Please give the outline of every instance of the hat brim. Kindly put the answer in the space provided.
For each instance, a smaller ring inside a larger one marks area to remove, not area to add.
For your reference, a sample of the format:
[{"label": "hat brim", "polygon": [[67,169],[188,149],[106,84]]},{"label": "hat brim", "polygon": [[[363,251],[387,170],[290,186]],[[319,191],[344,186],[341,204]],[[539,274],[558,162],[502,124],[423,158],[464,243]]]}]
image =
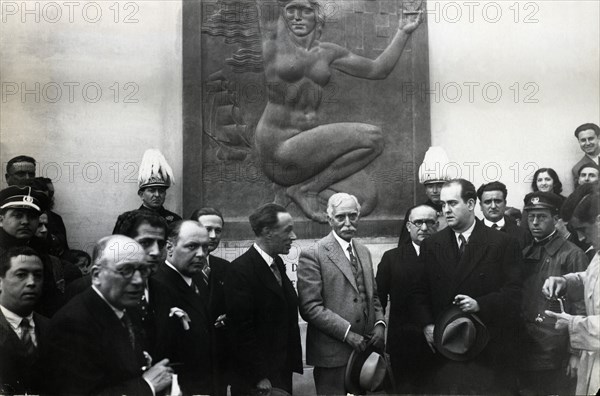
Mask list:
[{"label": "hat brim", "polygon": [[[483,351],[489,341],[489,334],[485,325],[479,318],[477,315],[462,312],[459,307],[453,306],[441,314],[436,321],[434,329],[434,344],[437,351],[447,358],[456,361],[466,361],[474,358]],[[442,336],[447,325],[459,318],[468,318],[474,323],[476,331],[476,337],[474,343],[468,351],[462,354],[453,353],[442,346]]]},{"label": "hat brim", "polygon": [[42,209],[37,205],[32,202],[33,203],[24,202],[20,201],[22,202],[9,202],[1,206],[0,209],[25,209],[34,210],[37,212],[41,213]]},{"label": "hat brim", "polygon": [[360,367],[357,371],[356,365],[362,366],[362,365],[373,352],[379,354],[383,359],[386,365],[386,374],[381,383],[380,389],[388,377],[391,373],[389,362],[386,358],[384,353],[374,346],[370,344],[364,351],[360,352],[353,350],[346,366],[344,380],[346,392],[351,393],[356,395],[365,394],[367,391],[360,386]]}]

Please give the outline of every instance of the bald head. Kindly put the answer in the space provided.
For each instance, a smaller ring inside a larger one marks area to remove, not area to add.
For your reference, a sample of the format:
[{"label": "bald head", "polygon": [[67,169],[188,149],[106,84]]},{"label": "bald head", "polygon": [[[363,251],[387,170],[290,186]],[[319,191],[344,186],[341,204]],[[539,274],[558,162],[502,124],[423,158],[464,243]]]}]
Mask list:
[{"label": "bald head", "polygon": [[121,235],[113,235],[101,239],[94,248],[93,254],[92,283],[112,306],[118,309],[132,307],[138,304],[143,294],[146,279],[152,272],[154,266],[146,261],[146,255],[142,246],[131,238]]},{"label": "bald head", "polygon": [[171,224],[169,228],[169,234],[167,244],[167,259],[182,275],[190,277],[201,272],[205,263],[209,248],[210,241],[208,233],[206,229],[196,221],[190,220],[185,220]]}]

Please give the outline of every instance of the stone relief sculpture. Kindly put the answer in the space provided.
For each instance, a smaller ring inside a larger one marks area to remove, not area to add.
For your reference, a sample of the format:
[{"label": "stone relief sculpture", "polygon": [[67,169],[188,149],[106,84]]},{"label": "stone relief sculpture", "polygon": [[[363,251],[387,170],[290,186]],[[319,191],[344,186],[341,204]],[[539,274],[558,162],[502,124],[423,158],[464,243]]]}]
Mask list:
[{"label": "stone relief sculpture", "polygon": [[[316,0],[288,0],[270,4],[274,12],[263,12],[270,7],[261,7],[261,1],[257,2],[259,29],[262,48],[262,66],[266,81],[267,103],[254,132],[254,147],[265,175],[276,184],[285,188],[275,199],[285,205],[291,200],[313,221],[326,222],[322,204],[335,192],[342,191],[356,195],[362,203],[361,215],[368,215],[377,205],[377,190],[363,169],[383,152],[383,130],[376,125],[354,122],[325,123],[319,119],[319,109],[322,103],[323,89],[330,80],[332,69],[358,78],[375,80],[384,79],[393,71],[411,34],[422,22],[421,11],[404,12],[409,16],[400,17],[398,28],[390,43],[375,60],[363,57],[338,44],[319,41],[325,22],[323,7]],[[231,67],[249,71],[243,65],[248,60],[251,69],[257,72],[256,30],[238,21],[232,22],[226,18],[226,9],[222,7],[202,32],[214,35],[226,36],[226,40],[236,40],[243,45],[232,58],[226,61]],[[223,24],[236,25],[237,32],[223,28]]]}]

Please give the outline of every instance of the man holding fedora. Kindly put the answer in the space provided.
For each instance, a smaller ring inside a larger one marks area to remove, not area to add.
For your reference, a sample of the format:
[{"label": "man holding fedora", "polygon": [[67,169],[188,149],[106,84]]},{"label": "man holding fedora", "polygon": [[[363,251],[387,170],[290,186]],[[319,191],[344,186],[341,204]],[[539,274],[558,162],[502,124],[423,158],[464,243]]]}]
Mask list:
[{"label": "man holding fedora", "polygon": [[[577,351],[569,351],[569,338],[567,329],[559,330],[555,329],[555,321],[545,315],[544,311],[548,309],[561,310],[559,301],[548,301],[541,292],[545,279],[551,276],[561,276],[568,273],[585,271],[589,262],[584,252],[575,245],[561,237],[555,228],[558,218],[558,211],[562,203],[560,197],[553,193],[536,191],[527,195],[524,201],[529,228],[535,240],[523,250],[524,268],[524,280],[522,310],[525,323],[525,330],[522,340],[520,364],[519,387],[524,394],[574,394],[576,373],[579,360]],[[567,313],[578,315],[585,315],[585,307],[583,301],[575,302],[565,300],[563,306]]]},{"label": "man holding fedora", "polygon": [[347,390],[344,385],[344,375],[349,358],[353,351],[363,351],[371,343],[381,350],[384,345],[385,325],[383,311],[378,297],[371,258],[368,249],[353,238],[356,232],[360,213],[360,205],[355,196],[344,193],[336,193],[329,198],[327,209],[328,220],[332,229],[331,233],[310,248],[302,250],[297,273],[300,313],[308,324],[306,347],[307,363],[316,366],[313,371],[317,394],[322,395],[345,395]]},{"label": "man holding fedora", "polygon": [[[422,242],[420,260],[425,270],[414,291],[418,320],[423,325],[425,336],[430,346],[438,351],[432,374],[432,386],[442,393],[495,393],[514,390],[514,378],[509,373],[512,361],[521,297],[521,254],[517,241],[502,233],[491,229],[475,218],[474,213],[477,197],[473,184],[463,178],[446,182],[442,187],[440,199],[448,227]],[[451,315],[444,325],[435,320],[457,307],[472,324],[459,321],[457,330],[447,328],[456,320]],[[448,347],[449,335],[448,331],[456,332],[463,345]],[[485,337],[485,333],[476,329],[485,325],[489,334],[489,342],[479,351],[481,341],[477,337]],[[468,335],[473,333],[470,329],[475,330],[475,339]],[[463,356],[459,360],[456,355]]]}]

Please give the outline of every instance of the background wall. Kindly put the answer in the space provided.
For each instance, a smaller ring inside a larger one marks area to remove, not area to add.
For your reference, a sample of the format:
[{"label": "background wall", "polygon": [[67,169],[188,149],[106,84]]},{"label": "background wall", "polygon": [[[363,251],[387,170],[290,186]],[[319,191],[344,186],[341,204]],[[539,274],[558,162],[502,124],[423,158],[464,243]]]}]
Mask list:
[{"label": "background wall", "polygon": [[[111,231],[118,213],[137,207],[137,165],[145,148],[161,148],[177,175],[182,173],[181,0],[122,2],[77,2],[70,8],[64,2],[0,1],[0,77],[3,92],[0,101],[0,161],[3,165],[16,154],[29,154],[39,160],[38,173],[56,180],[57,212],[62,214],[69,231],[69,243],[75,247],[87,246]],[[485,182],[482,171],[486,163],[489,178],[500,168],[500,179],[509,185],[509,204],[521,207],[521,197],[530,189],[526,177],[533,173],[535,164],[554,167],[565,180],[571,167],[582,155],[571,132],[582,122],[600,122],[599,3],[590,1],[470,2],[429,1],[428,10],[431,92],[421,88],[403,95],[417,95],[431,102],[433,144],[444,146],[452,160],[459,163],[464,176],[469,177],[467,162],[472,162],[474,184]],[[166,207],[181,212],[181,179],[169,191]],[[503,90],[497,99],[496,88]],[[474,89],[469,99],[469,85]],[[102,89],[99,99],[95,90]],[[23,95],[24,88],[33,92]]]},{"label": "background wall", "polygon": [[[175,172],[176,184],[168,190],[166,207],[178,213],[181,209],[181,182],[176,176],[182,173],[181,24],[181,1],[161,1],[128,2],[72,2],[70,7],[64,2],[17,2],[1,1],[2,21],[0,25],[0,67],[2,86],[0,152],[3,175],[7,160],[19,154],[31,155],[39,161],[37,174],[55,179],[56,197],[56,211],[62,215],[67,227],[70,247],[88,247],[101,237],[111,233],[118,214],[138,207],[137,184],[138,165],[146,148],[160,148]],[[35,93],[23,95],[25,89]]]},{"label": "background wall", "polygon": [[600,3],[592,1],[538,1],[534,2],[488,1],[465,2],[428,2],[431,90],[438,94],[431,94],[432,144],[445,147],[451,161],[459,162],[463,174],[477,186],[498,176],[508,187],[508,205],[522,208],[522,197],[529,192],[532,174],[538,167],[551,167],[556,170],[568,194],[572,191],[571,168],[583,155],[573,134],[576,127],[586,122],[598,123],[600,119],[600,38],[599,25]]}]

